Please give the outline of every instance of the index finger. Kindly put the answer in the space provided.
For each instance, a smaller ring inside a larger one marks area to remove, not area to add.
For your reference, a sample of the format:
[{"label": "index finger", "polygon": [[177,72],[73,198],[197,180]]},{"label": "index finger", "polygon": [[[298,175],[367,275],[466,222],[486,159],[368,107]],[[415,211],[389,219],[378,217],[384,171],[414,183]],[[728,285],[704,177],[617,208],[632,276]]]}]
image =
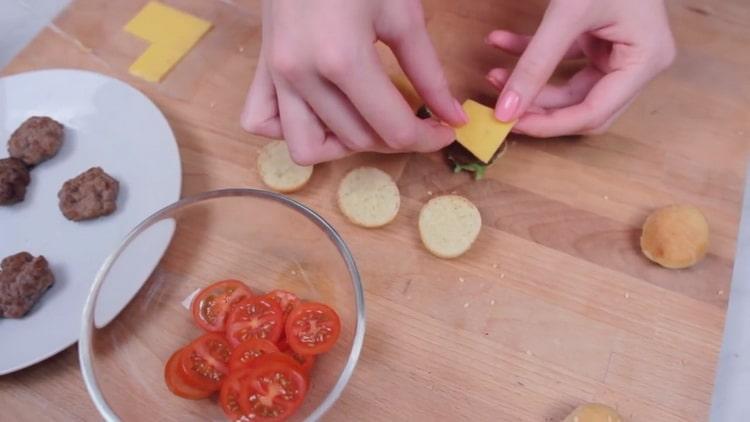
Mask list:
[{"label": "index finger", "polygon": [[418,119],[406,101],[393,84],[383,68],[374,49],[372,51],[362,52],[352,66],[341,66],[336,69],[331,69],[323,75],[340,88],[370,125],[388,146],[398,151],[406,151],[429,152],[439,150],[452,142],[454,138],[454,130],[434,121]]}]

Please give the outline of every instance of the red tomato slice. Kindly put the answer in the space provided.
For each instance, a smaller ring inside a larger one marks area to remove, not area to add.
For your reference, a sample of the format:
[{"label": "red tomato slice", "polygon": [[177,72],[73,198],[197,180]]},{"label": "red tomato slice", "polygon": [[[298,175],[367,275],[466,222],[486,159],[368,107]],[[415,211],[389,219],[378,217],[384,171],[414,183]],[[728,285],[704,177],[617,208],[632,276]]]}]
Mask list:
[{"label": "red tomato slice", "polygon": [[283,290],[273,290],[265,296],[277,302],[283,311],[284,316],[284,320],[295,306],[301,303],[301,301],[298,296],[293,293]]},{"label": "red tomato slice", "polygon": [[226,332],[227,338],[232,346],[236,347],[241,343],[249,339],[256,338],[264,339],[276,343],[284,330],[283,321],[283,312],[277,303],[264,296],[254,297],[255,298],[246,299],[237,304],[231,312],[227,321],[227,328]]},{"label": "red tomato slice", "polygon": [[236,347],[232,352],[229,362],[229,368],[231,372],[242,368],[250,367],[257,358],[267,353],[279,352],[279,350],[274,343],[263,339],[249,339]]},{"label": "red tomato slice", "polygon": [[227,316],[235,304],[242,300],[253,296],[251,291],[243,282],[236,280],[225,280],[213,284],[200,291],[193,300],[191,306],[191,311],[194,319],[198,326],[209,332],[223,332],[225,329],[225,324]]},{"label": "red tomato slice", "polygon": [[304,373],[308,376],[312,369],[316,360],[315,355],[301,355],[292,350],[289,346],[285,336],[277,343],[280,352],[292,357],[301,368]]},{"label": "red tomato slice", "polygon": [[316,355],[302,355],[297,353],[290,349],[284,352],[282,352],[293,358],[300,368],[305,375],[308,377],[312,369],[316,360]]},{"label": "red tomato slice", "polygon": [[185,379],[185,374],[180,364],[181,356],[185,349],[180,349],[172,355],[165,366],[165,381],[170,391],[174,394],[185,399],[197,400],[210,397],[214,392],[210,390],[203,390],[195,387],[187,383]]},{"label": "red tomato slice", "polygon": [[278,361],[256,366],[249,371],[241,385],[239,402],[244,414],[249,420],[256,421],[273,422],[286,420],[297,410],[302,403],[307,391],[307,381],[305,376],[294,366]]},{"label": "red tomato slice", "polygon": [[221,334],[209,333],[198,338],[185,348],[185,352],[181,355],[181,364],[186,376],[186,381],[190,384],[200,389],[215,391],[219,389],[223,380],[229,371],[228,363],[231,355],[231,348],[228,342]]},{"label": "red tomato slice", "polygon": [[228,419],[232,421],[236,421],[240,420],[244,414],[239,402],[240,392],[242,384],[246,381],[247,377],[250,372],[250,368],[244,368],[230,373],[222,385],[219,397],[219,403]]},{"label": "red tomato slice", "polygon": [[334,346],[340,334],[341,328],[339,316],[333,309],[323,304],[310,302],[301,304],[294,308],[287,319],[285,329],[287,341],[292,350],[302,355],[314,355],[327,352]]}]

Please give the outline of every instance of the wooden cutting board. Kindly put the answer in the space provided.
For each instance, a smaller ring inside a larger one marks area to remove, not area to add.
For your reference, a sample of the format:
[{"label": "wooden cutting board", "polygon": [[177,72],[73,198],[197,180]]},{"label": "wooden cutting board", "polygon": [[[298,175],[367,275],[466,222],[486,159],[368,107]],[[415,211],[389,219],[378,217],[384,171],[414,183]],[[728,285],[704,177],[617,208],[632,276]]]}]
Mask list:
[{"label": "wooden cutting board", "polygon": [[[675,0],[667,2],[681,53],[673,67],[651,85],[605,136],[546,140],[512,138],[507,154],[480,183],[450,172],[438,155],[364,156],[320,166],[310,186],[295,197],[322,213],[341,231],[359,261],[366,289],[368,328],[364,351],[352,382],[327,420],[407,421],[411,420],[558,421],[577,404],[594,400],[616,406],[629,421],[702,421],[707,419],[731,276],[750,128],[750,54],[750,4],[742,0],[723,1]],[[126,70],[146,45],[121,29],[146,1],[77,0],[3,71],[4,75],[40,68],[65,67],[89,69],[125,80],[150,96],[169,118],[180,145],[184,175],[183,196],[223,187],[261,187],[254,163],[258,148],[266,141],[243,132],[237,121],[256,64],[260,42],[259,0],[170,0],[165,2],[213,22],[215,27],[161,84],[146,83],[130,76]],[[425,2],[429,27],[455,93],[491,104],[497,95],[482,77],[492,66],[512,63],[510,58],[484,45],[483,38],[494,27],[531,32],[540,19],[545,2],[429,0]],[[80,380],[75,346],[41,364],[0,379],[0,405],[7,420],[99,420]],[[639,228],[649,210],[675,202],[690,202],[704,209],[713,234],[708,259],[689,271],[667,271],[651,264],[638,252]],[[437,261],[422,249],[415,226],[419,207],[432,196],[451,191],[467,196],[480,207],[485,225],[475,248],[459,260]],[[334,194],[343,171],[363,162],[379,166],[394,175],[402,192],[402,211],[395,222],[381,231],[367,231],[349,225],[335,207]]]}]

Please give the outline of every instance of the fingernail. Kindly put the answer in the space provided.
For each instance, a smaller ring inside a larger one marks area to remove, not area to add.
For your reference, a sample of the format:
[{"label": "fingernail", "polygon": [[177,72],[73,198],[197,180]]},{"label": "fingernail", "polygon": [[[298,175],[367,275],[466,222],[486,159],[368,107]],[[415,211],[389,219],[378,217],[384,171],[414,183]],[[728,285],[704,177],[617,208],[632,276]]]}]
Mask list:
[{"label": "fingernail", "polygon": [[505,122],[510,122],[514,120],[520,103],[520,97],[516,92],[509,90],[502,94],[495,112],[495,117],[499,120]]},{"label": "fingernail", "polygon": [[460,116],[461,120],[461,122],[465,124],[469,122],[469,119],[461,104],[457,101],[459,100],[454,99],[454,107],[456,111],[456,113]]}]

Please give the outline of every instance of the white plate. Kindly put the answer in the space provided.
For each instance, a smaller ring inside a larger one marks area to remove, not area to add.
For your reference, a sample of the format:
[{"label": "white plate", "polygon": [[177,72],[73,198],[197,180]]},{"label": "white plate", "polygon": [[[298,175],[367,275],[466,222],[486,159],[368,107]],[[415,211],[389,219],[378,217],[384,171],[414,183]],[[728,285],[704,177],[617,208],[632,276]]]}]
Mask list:
[{"label": "white plate", "polygon": [[[77,341],[84,302],[99,266],[133,227],[155,211],[179,199],[181,184],[181,169],[179,153],[174,136],[164,116],[146,96],[121,81],[94,73],[75,70],[43,70],[0,78],[0,158],[7,155],[6,142],[13,130],[31,115],[48,115],[65,125],[65,141],[57,156],[33,169],[31,173],[32,180],[24,202],[13,206],[0,207],[0,258],[22,251],[47,257],[57,281],[26,317],[20,319],[0,319],[0,375],[29,366],[57,353]],[[112,215],[87,222],[71,222],[63,217],[58,207],[57,193],[64,182],[93,166],[99,166],[121,182],[117,210]],[[151,272],[168,245],[172,233],[171,228],[155,238],[138,272],[146,275]],[[145,280],[139,277],[107,299],[106,315],[113,317],[122,309]]]}]

